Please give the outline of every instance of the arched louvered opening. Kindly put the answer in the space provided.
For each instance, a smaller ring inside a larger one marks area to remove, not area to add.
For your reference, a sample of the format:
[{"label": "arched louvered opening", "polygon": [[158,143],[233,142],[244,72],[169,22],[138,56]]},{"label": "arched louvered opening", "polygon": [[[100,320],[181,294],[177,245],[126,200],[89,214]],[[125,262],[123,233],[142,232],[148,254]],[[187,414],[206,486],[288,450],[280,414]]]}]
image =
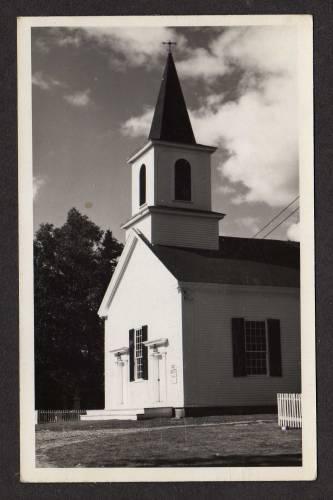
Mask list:
[{"label": "arched louvered opening", "polygon": [[143,164],[140,169],[139,178],[139,202],[140,206],[146,203],[146,166]]},{"label": "arched louvered opening", "polygon": [[178,159],[175,164],[175,200],[180,201],[191,201],[191,168],[190,164],[187,160],[183,159]]}]

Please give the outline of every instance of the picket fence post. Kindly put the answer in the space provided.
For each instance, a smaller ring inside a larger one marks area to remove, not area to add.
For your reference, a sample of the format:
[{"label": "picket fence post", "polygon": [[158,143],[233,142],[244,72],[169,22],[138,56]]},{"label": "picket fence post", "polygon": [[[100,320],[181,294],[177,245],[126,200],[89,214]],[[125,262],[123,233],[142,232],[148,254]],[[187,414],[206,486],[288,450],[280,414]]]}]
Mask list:
[{"label": "picket fence post", "polygon": [[293,428],[302,428],[302,421],[301,394],[278,393],[277,396],[278,418],[278,424],[282,429]]}]

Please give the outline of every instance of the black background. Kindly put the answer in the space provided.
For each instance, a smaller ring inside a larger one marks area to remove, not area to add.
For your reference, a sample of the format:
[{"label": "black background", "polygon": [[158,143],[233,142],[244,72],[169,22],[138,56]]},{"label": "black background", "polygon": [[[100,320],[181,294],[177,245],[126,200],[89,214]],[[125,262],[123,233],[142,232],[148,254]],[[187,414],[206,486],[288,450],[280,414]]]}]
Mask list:
[{"label": "black background", "polygon": [[[333,294],[332,290],[333,272],[333,245],[332,214],[333,210],[332,153],[332,98],[333,94],[332,75],[333,2],[324,0],[311,1],[259,0],[194,0],[120,1],[78,0],[18,1],[2,0],[0,7],[0,82],[1,86],[0,107],[0,215],[1,227],[0,284],[1,288],[0,313],[0,497],[4,499],[102,499],[106,498],[127,499],[229,498],[284,499],[324,499],[333,498],[332,465],[333,435],[332,395],[333,333]],[[17,194],[17,123],[16,60],[16,17],[24,16],[160,15],[206,14],[312,14],[314,21],[315,154],[315,233],[316,255],[316,318],[317,386],[318,463],[318,479],[313,482],[294,482],[172,483],[137,483],[37,484],[24,484],[19,482],[19,435],[18,322],[18,223]]]}]

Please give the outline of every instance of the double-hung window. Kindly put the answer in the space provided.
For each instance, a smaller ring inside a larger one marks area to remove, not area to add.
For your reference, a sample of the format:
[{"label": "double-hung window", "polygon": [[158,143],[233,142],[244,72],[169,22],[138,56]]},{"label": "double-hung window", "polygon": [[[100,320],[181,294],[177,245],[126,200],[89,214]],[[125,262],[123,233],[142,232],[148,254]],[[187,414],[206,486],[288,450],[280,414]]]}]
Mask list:
[{"label": "double-hung window", "polygon": [[249,375],[260,375],[267,374],[267,350],[266,329],[266,325],[265,321],[245,321],[245,353],[246,373]]},{"label": "double-hung window", "polygon": [[249,320],[242,318],[232,318],[231,321],[233,358],[233,375],[236,377],[244,377],[248,375],[266,375],[280,377],[282,376],[282,358],[281,343],[280,320],[271,318],[259,321]]},{"label": "double-hung window", "polygon": [[144,380],[148,380],[148,349],[145,343],[148,339],[148,325],[144,325],[138,328],[133,328],[129,330],[129,381]]},{"label": "double-hung window", "polygon": [[138,379],[142,379],[143,377],[143,345],[142,328],[135,330],[135,378]]}]

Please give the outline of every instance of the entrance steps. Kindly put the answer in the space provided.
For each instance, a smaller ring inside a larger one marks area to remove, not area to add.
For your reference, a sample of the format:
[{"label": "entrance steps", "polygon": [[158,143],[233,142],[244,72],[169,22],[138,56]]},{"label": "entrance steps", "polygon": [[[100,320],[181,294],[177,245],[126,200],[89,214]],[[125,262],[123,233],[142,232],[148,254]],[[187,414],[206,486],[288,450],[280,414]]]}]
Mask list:
[{"label": "entrance steps", "polygon": [[121,409],[117,409],[109,410],[111,409],[97,410],[87,410],[86,415],[81,415],[79,420],[86,421],[109,420],[137,420],[139,415],[144,413],[144,409],[128,409],[125,408]]}]

